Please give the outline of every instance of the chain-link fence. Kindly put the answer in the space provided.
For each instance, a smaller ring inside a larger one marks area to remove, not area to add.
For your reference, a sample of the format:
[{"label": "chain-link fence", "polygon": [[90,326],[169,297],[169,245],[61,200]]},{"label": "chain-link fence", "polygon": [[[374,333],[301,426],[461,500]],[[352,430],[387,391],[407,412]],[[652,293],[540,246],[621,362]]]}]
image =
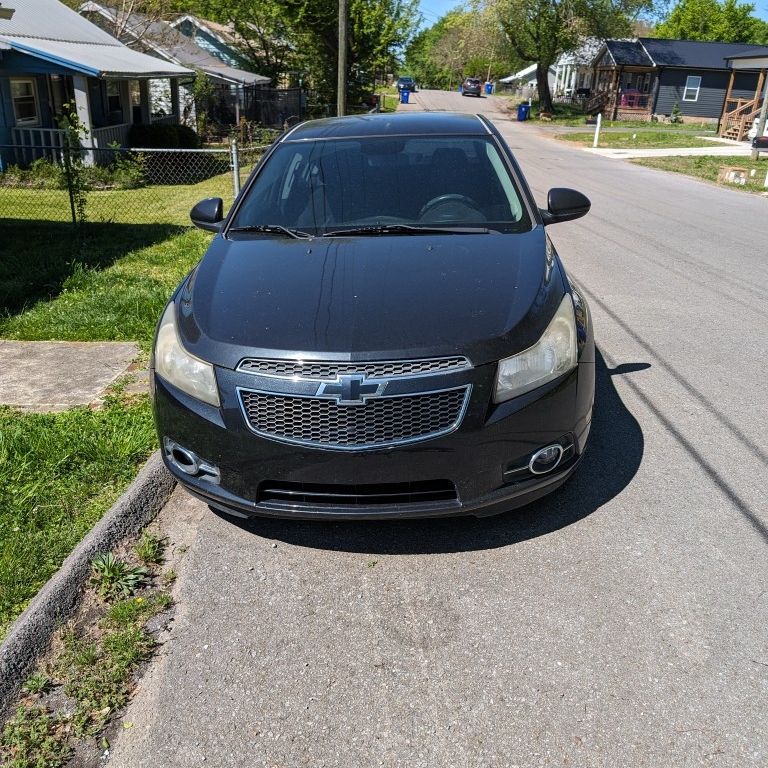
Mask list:
[{"label": "chain-link fence", "polygon": [[[265,146],[239,146],[234,140],[228,147],[201,149],[129,149],[85,146],[70,154],[65,147],[26,146],[18,157],[19,163],[10,165],[0,172],[0,222],[19,221],[72,221],[190,225],[189,210],[199,200],[206,197],[222,197],[227,209],[245,180],[263,153]],[[0,147],[9,156],[16,148]]]}]

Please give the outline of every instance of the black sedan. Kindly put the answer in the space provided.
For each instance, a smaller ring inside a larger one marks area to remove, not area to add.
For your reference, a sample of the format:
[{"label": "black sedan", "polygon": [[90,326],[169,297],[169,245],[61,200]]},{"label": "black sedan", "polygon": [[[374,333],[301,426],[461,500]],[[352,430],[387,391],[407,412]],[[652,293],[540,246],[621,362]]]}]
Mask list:
[{"label": "black sedan", "polygon": [[444,113],[357,116],[304,123],[286,132],[265,154],[225,219],[220,198],[203,200],[191,212],[195,225],[217,232],[205,256],[179,286],[159,322],[152,363],[154,413],[166,466],[190,492],[216,509],[235,515],[346,518],[375,518],[491,514],[525,504],[557,488],[572,474],[584,453],[591,421],[594,390],[594,346],[588,306],[564,270],[544,227],[584,215],[591,205],[578,191],[551,189],[546,211],[537,207],[513,155],[493,125],[482,117]]}]

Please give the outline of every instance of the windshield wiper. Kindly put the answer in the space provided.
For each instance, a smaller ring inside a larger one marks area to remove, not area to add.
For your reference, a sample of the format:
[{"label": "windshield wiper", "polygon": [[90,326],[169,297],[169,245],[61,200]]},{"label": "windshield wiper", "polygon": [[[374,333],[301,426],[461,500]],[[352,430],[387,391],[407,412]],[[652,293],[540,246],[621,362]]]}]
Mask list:
[{"label": "windshield wiper", "polygon": [[395,224],[389,225],[372,225],[355,227],[323,233],[322,237],[337,237],[351,235],[418,234],[487,234],[494,231],[483,227],[441,227]]},{"label": "windshield wiper", "polygon": [[271,234],[282,234],[295,239],[311,239],[313,236],[308,233],[295,229],[288,228],[281,225],[276,225],[268,224],[266,225],[253,225],[230,227],[227,232],[249,232]]}]

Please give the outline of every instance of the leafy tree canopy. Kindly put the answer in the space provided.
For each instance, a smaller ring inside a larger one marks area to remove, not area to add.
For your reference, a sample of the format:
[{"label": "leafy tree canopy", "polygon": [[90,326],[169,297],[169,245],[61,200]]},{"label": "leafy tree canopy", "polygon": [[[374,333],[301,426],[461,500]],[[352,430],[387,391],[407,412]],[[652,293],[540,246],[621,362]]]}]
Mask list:
[{"label": "leafy tree canopy", "polygon": [[736,0],[681,0],[672,9],[663,22],[656,27],[655,36],[672,39],[768,44],[768,23],[754,16],[755,5],[747,3],[740,3]]}]

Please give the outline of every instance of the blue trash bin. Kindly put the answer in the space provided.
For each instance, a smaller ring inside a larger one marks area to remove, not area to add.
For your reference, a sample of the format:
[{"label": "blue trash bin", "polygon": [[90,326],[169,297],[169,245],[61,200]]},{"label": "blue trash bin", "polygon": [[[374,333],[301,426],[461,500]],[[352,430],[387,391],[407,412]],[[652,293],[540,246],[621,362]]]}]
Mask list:
[{"label": "blue trash bin", "polygon": [[491,95],[493,91],[493,86],[490,82],[486,82],[488,83],[485,83],[485,92],[487,95]]},{"label": "blue trash bin", "polygon": [[528,119],[530,111],[530,104],[519,104],[517,111],[517,121],[524,121]]},{"label": "blue trash bin", "polygon": [[403,104],[408,104],[409,102],[409,93],[411,93],[407,90],[403,90],[401,91],[400,92],[400,102]]}]

